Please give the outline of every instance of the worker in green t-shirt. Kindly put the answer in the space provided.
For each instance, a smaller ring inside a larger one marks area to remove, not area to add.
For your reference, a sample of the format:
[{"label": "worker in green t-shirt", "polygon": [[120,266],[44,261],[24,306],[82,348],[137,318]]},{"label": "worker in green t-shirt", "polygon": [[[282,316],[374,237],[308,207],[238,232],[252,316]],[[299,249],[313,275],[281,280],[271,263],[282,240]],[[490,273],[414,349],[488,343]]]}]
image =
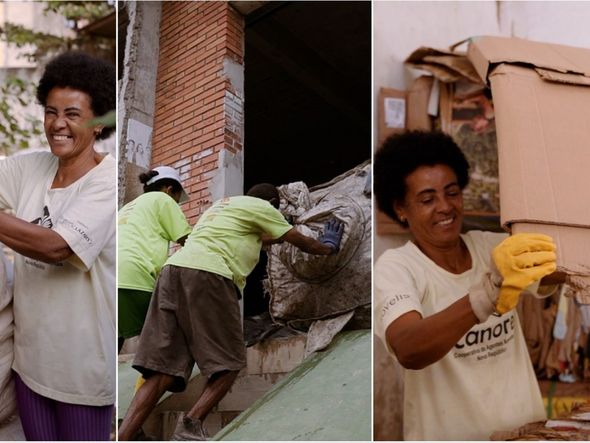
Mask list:
[{"label": "worker in green t-shirt", "polygon": [[169,245],[170,241],[183,245],[191,229],[178,203],[189,199],[182,186],[179,174],[174,168],[167,166],[159,166],[139,176],[140,182],[144,184],[144,193],[120,209],[118,216],[118,331],[120,352],[125,339],[139,335],[143,326],[157,277],[168,256]]},{"label": "worker in green t-shirt", "polygon": [[305,236],[288,223],[278,209],[280,200],[278,190],[271,184],[260,184],[251,188],[245,196],[230,197],[217,201],[202,214],[181,250],[175,253],[165,264],[158,279],[133,365],[147,380],[138,390],[119,429],[119,440],[131,440],[165,391],[180,392],[185,389],[195,362],[204,376],[209,377],[204,390],[191,410],[179,420],[172,440],[202,440],[206,439],[202,424],[206,416],[231,387],[240,369],[246,366],[246,351],[243,336],[239,303],[247,277],[257,264],[262,244],[286,241],[308,253],[318,255],[330,255],[338,252],[344,229],[343,223],[334,218],[327,222],[319,239]]}]

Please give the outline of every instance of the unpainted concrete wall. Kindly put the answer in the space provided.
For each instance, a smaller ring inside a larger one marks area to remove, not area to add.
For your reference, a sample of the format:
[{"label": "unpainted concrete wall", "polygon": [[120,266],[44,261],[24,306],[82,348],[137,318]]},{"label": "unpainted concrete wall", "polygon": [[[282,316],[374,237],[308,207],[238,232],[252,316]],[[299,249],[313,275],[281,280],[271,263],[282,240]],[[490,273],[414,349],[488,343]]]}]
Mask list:
[{"label": "unpainted concrete wall", "polygon": [[161,2],[125,2],[129,19],[124,61],[118,67],[124,71],[119,90],[119,107],[118,120],[119,142],[119,206],[142,194],[142,187],[137,176],[150,167],[152,150],[152,132],[155,104],[155,94],[158,56],[159,52],[159,27],[161,12]]}]

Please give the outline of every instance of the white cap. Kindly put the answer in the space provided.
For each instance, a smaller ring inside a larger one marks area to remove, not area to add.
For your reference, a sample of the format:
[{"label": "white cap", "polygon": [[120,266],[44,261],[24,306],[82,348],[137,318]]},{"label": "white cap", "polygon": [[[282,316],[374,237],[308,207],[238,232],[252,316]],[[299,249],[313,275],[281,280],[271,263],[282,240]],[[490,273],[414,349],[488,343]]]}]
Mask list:
[{"label": "white cap", "polygon": [[189,200],[188,194],[185,191],[182,185],[182,182],[178,173],[175,169],[169,166],[159,166],[151,169],[159,173],[146,182],[146,185],[150,185],[160,180],[168,178],[168,179],[172,179],[179,183],[182,189],[180,198],[179,203],[183,203]]}]

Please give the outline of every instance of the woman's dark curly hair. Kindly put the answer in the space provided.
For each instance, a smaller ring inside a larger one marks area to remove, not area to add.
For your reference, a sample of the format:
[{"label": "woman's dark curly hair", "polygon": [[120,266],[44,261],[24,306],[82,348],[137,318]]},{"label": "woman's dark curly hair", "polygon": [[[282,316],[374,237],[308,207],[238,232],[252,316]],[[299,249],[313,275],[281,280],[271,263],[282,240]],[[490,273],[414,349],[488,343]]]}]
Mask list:
[{"label": "woman's dark curly hair", "polygon": [[389,137],[375,154],[373,167],[374,181],[374,192],[379,210],[406,227],[408,222],[402,223],[392,207],[395,202],[403,202],[407,193],[406,177],[420,167],[441,164],[449,166],[456,174],[460,188],[464,189],[469,181],[469,165],[463,153],[451,137],[441,132],[410,131]]},{"label": "woman's dark curly hair", "polygon": [[[56,87],[63,88],[67,87],[84,92],[91,98],[91,108],[95,116],[101,116],[116,108],[116,77],[115,68],[112,64],[82,52],[66,52],[56,57],[48,63],[37,88],[37,99],[40,104],[45,107],[49,92]],[[114,126],[103,129],[101,133],[97,135],[96,139],[105,139],[115,130]]]}]

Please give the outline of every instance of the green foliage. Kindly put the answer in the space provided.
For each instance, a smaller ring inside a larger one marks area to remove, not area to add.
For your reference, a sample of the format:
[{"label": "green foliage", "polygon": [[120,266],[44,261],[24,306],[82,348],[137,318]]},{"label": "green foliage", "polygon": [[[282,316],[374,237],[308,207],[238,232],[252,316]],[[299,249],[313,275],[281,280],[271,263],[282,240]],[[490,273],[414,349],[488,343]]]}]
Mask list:
[{"label": "green foliage", "polygon": [[25,107],[34,98],[34,85],[16,77],[8,77],[3,85],[0,86],[0,153],[8,155],[19,149],[29,148],[31,138],[38,138],[43,132],[42,122],[32,116],[26,115],[20,120],[13,114],[13,110],[18,107]]},{"label": "green foliage", "polygon": [[68,20],[78,21],[83,20],[93,20],[104,17],[114,11],[114,5],[103,1],[102,2],[92,1],[64,1],[54,0],[46,3],[48,4],[45,8],[46,13],[50,11],[64,16]]},{"label": "green foliage", "polygon": [[[98,1],[70,1],[53,0],[45,1],[44,14],[55,13],[63,16],[68,22],[69,27],[75,31],[73,38],[36,31],[10,22],[0,23],[0,40],[27,51],[21,56],[32,62],[46,61],[50,56],[69,50],[82,50],[106,59],[112,58],[116,52],[115,47],[115,39],[92,35],[78,31],[88,24],[107,16],[115,11],[114,2]],[[34,100],[34,86],[28,82],[14,77],[8,77],[0,87],[0,154],[9,154],[18,149],[27,148],[31,140],[39,137],[43,132],[41,121],[27,114],[19,118],[14,114],[23,114],[23,109]],[[105,123],[114,122],[114,117],[106,116]]]},{"label": "green foliage", "polygon": [[[33,62],[46,58],[48,54],[57,54],[69,50],[82,50],[107,59],[115,50],[115,40],[108,38],[77,32],[74,37],[66,37],[35,31],[13,23],[7,22],[0,29],[0,39],[19,48],[32,48],[29,52],[24,53],[23,57]],[[56,13],[64,16],[74,31],[78,31],[88,23],[106,16],[114,12],[114,6],[104,1],[58,1],[54,0],[45,2],[44,14]]]},{"label": "green foliage", "polygon": [[0,35],[4,41],[10,43],[19,48],[23,48],[30,44],[33,48],[33,51],[22,55],[30,61],[36,61],[44,54],[58,52],[62,49],[68,49],[68,39],[28,29],[23,26],[6,22],[4,27],[0,29]]},{"label": "green foliage", "polygon": [[97,117],[89,121],[88,124],[89,126],[102,125],[106,127],[116,127],[116,112],[117,111],[113,110],[108,112],[102,116]]}]

